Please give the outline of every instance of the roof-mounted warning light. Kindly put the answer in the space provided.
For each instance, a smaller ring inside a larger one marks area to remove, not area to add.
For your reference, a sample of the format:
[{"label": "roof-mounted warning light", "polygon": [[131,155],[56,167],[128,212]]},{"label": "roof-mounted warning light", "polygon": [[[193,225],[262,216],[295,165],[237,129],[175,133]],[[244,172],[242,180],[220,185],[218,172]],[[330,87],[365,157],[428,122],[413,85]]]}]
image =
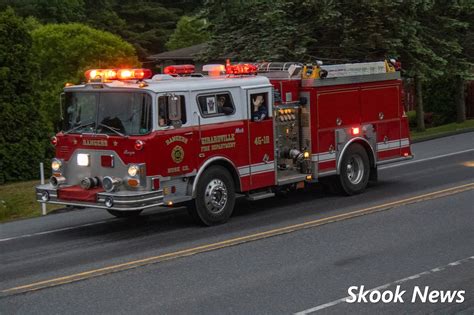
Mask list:
[{"label": "roof-mounted warning light", "polygon": [[385,62],[386,72],[390,72],[401,71],[401,62],[395,59],[391,58],[392,59],[385,60]]},{"label": "roof-mounted warning light", "polygon": [[93,81],[100,80],[100,81],[123,80],[142,80],[150,78],[152,74],[151,70],[147,69],[93,69],[85,71],[85,75],[88,81]]},{"label": "roof-mounted warning light", "polygon": [[184,65],[171,65],[164,68],[164,74],[168,74],[174,76],[184,76],[193,74],[195,71],[195,65],[186,64]]},{"label": "roof-mounted warning light", "polygon": [[233,64],[235,65],[230,64],[230,60],[226,60],[226,74],[241,75],[256,75],[257,73],[257,65],[253,64],[246,63],[238,64]]},{"label": "roof-mounted warning light", "polygon": [[203,72],[208,74],[210,76],[218,76],[222,75],[226,73],[226,67],[222,64],[205,64],[207,65],[203,65],[202,70]]}]

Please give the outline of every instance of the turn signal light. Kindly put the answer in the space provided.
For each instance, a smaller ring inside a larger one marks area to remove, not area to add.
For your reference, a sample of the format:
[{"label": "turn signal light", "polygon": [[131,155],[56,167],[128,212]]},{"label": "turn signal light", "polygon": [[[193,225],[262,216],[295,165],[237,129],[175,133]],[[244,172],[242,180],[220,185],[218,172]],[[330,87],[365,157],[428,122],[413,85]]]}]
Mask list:
[{"label": "turn signal light", "polygon": [[130,187],[135,187],[139,186],[139,180],[137,179],[128,179],[128,181],[127,182]]}]

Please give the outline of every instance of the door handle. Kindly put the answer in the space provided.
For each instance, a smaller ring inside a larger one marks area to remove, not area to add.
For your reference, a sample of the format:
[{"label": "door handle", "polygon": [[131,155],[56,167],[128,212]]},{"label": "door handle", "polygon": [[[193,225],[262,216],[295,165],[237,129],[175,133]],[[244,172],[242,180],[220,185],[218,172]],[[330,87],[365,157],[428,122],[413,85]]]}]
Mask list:
[{"label": "door handle", "polygon": [[190,131],[192,132],[188,132],[183,135],[188,136],[195,134],[193,133],[195,132]]}]

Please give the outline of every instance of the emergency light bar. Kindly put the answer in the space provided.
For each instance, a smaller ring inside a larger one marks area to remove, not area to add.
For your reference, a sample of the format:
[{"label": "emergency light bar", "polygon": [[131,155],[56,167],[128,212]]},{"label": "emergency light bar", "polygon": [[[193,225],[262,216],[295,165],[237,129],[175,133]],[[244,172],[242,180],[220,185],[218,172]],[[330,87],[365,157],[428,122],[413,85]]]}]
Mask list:
[{"label": "emergency light bar", "polygon": [[226,71],[226,67],[222,64],[207,64],[202,66],[202,70],[203,72],[207,72],[209,76],[219,76],[225,73]]},{"label": "emergency light bar", "polygon": [[231,65],[229,60],[227,60],[226,63],[226,74],[243,75],[257,74],[257,66],[253,64],[247,64],[249,63]]},{"label": "emergency light bar", "polygon": [[164,72],[165,74],[174,75],[182,75],[193,74],[195,71],[195,67],[194,65],[186,64],[184,65],[174,65],[168,66],[164,68]]},{"label": "emergency light bar", "polygon": [[147,69],[93,69],[85,71],[85,76],[88,80],[92,80],[99,79],[107,81],[114,80],[141,80],[151,78],[152,74],[151,70]]}]

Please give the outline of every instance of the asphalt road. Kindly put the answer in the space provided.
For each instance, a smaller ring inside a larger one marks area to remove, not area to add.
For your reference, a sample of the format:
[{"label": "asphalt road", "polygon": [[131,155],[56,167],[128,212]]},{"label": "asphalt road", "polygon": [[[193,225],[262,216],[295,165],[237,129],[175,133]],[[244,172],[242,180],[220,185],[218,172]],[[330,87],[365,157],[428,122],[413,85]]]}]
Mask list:
[{"label": "asphalt road", "polygon": [[[276,314],[281,313],[314,312],[334,314],[464,313],[474,314],[474,132],[415,144],[413,148],[416,158],[408,163],[391,165],[380,170],[379,183],[369,188],[362,196],[343,197],[324,194],[318,187],[292,193],[287,196],[254,202],[239,201],[234,215],[228,224],[210,228],[196,227],[184,210],[145,212],[141,218],[131,221],[112,218],[101,210],[85,209],[0,225],[0,314],[105,313],[112,314],[147,313]],[[349,287],[362,285],[367,289],[396,290],[397,286],[406,291],[404,303],[345,303]],[[431,290],[465,290],[463,303],[426,303],[410,300],[415,287]]]}]

